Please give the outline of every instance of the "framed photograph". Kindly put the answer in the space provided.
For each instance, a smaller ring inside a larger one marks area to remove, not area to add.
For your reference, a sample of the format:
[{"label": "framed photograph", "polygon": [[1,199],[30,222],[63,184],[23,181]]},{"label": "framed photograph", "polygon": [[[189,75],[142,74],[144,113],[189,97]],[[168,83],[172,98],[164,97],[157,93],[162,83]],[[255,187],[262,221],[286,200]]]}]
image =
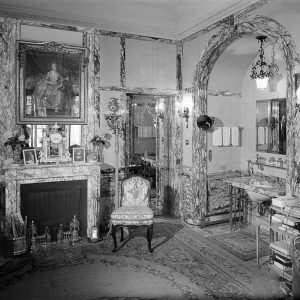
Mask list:
[{"label": "framed photograph", "polygon": [[38,164],[37,158],[36,151],[35,149],[23,149],[22,151],[23,155],[24,165],[34,165]]},{"label": "framed photograph", "polygon": [[73,163],[76,163],[85,162],[85,148],[73,148]]},{"label": "framed photograph", "polygon": [[87,49],[82,47],[69,46],[53,42],[38,42],[18,41],[17,44],[18,53],[17,58],[17,87],[18,91],[17,110],[17,124],[52,124],[56,122],[60,124],[87,124],[87,114],[86,110],[87,104]]}]

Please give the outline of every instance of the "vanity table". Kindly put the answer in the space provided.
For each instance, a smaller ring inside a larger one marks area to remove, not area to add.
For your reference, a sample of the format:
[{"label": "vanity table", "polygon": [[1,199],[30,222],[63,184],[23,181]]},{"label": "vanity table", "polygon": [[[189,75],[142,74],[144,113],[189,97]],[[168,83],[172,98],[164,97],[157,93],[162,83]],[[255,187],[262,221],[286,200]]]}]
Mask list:
[{"label": "vanity table", "polygon": [[232,231],[234,225],[233,220],[234,222],[236,218],[234,216],[237,211],[233,208],[239,207],[239,223],[241,218],[243,219],[243,223],[245,223],[247,219],[247,212],[248,204],[252,204],[254,202],[262,202],[272,198],[281,196],[285,195],[286,190],[285,183],[281,182],[279,179],[270,177],[262,176],[256,174],[256,175],[241,177],[227,179],[230,189],[230,216],[229,220],[230,224],[230,230]]},{"label": "vanity table", "polygon": [[[230,216],[229,220],[230,224],[230,233],[236,225],[234,221],[238,220],[238,224],[241,224],[241,217],[243,225],[247,222],[248,214],[248,206],[254,203],[262,203],[271,199],[274,198],[285,195],[286,191],[286,184],[278,178],[274,177],[268,177],[255,174],[255,175],[229,179],[227,181],[230,187]],[[259,266],[259,255],[260,233],[260,224],[256,226],[256,253],[257,263]],[[238,218],[237,220],[235,207],[239,207],[238,214]]]}]

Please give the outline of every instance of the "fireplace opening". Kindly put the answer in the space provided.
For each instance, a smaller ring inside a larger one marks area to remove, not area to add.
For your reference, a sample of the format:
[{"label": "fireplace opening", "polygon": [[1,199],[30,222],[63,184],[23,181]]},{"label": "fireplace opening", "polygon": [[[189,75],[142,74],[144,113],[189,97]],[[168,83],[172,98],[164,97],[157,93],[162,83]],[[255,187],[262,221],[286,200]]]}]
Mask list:
[{"label": "fireplace opening", "polygon": [[23,184],[20,186],[21,210],[21,214],[24,219],[27,215],[28,225],[33,220],[37,227],[38,233],[40,235],[44,233],[46,225],[50,227],[51,240],[56,242],[59,224],[64,224],[64,230],[68,232],[70,223],[70,222],[75,214],[80,222],[79,236],[86,237],[87,233],[87,180],[77,180],[75,181],[69,181],[51,182],[43,183]]}]

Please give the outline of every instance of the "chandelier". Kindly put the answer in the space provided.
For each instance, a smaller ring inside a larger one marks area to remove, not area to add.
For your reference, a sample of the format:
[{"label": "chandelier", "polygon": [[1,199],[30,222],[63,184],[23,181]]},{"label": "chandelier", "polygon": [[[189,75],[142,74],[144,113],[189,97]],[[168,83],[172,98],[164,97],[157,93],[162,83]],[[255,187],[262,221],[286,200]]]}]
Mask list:
[{"label": "chandelier", "polygon": [[259,58],[256,62],[252,64],[251,74],[250,75],[251,79],[255,79],[256,83],[257,89],[263,89],[267,88],[268,80],[269,78],[273,77],[272,66],[266,63],[264,59],[264,51],[263,46],[265,42],[267,37],[265,36],[258,36],[257,39],[260,44],[259,49]]}]

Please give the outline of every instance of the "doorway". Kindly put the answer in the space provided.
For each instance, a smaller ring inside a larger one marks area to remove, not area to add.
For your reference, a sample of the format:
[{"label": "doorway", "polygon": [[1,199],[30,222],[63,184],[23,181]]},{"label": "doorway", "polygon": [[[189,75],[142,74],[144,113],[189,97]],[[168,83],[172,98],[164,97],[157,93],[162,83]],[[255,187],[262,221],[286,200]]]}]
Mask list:
[{"label": "doorway", "polygon": [[146,177],[151,183],[151,207],[156,215],[162,215],[165,210],[164,204],[167,196],[164,189],[166,174],[168,167],[168,148],[166,136],[168,135],[167,117],[165,113],[165,105],[167,105],[167,96],[140,94],[131,94],[127,93],[127,109],[129,113],[128,123],[126,125],[125,152],[125,162],[127,175],[136,174]]}]

